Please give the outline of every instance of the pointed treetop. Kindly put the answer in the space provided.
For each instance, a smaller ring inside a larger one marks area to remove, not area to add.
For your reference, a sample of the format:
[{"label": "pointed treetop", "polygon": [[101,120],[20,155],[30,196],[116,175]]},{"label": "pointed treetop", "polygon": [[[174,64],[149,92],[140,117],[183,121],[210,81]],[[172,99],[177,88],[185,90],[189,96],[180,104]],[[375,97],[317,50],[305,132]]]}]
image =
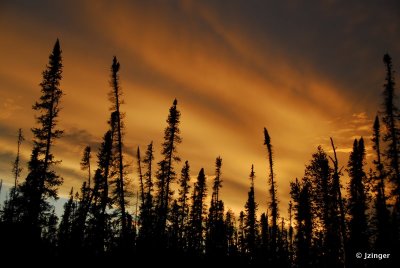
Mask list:
[{"label": "pointed treetop", "polygon": [[391,66],[391,58],[389,54],[387,53],[386,53],[383,58],[384,63]]},{"label": "pointed treetop", "polygon": [[376,115],[373,127],[375,131],[376,130],[379,130],[380,128],[380,124],[378,115]]},{"label": "pointed treetop", "polygon": [[53,51],[60,51],[60,43],[58,38],[57,38],[54,46]]},{"label": "pointed treetop", "polygon": [[[60,45],[58,37],[54,45],[52,52],[49,56],[50,64],[50,66],[54,66],[51,68],[55,68],[56,69],[52,71],[58,71],[61,73],[61,69],[62,65],[61,60],[61,50]],[[59,68],[60,70],[58,70]]]},{"label": "pointed treetop", "polygon": [[120,65],[120,64],[117,59],[115,55],[113,58],[112,71],[116,73],[117,72],[119,71]]},{"label": "pointed treetop", "polygon": [[364,141],[362,136],[359,140],[359,146],[360,150],[363,150],[364,148]]},{"label": "pointed treetop", "polygon": [[264,136],[265,140],[264,141],[264,145],[266,145],[270,144],[270,137],[268,132],[266,128],[264,126]]},{"label": "pointed treetop", "polygon": [[177,104],[177,99],[175,97],[173,104],[175,107]]},{"label": "pointed treetop", "polygon": [[354,139],[353,145],[353,149],[356,150],[358,146],[358,142],[357,139]]}]

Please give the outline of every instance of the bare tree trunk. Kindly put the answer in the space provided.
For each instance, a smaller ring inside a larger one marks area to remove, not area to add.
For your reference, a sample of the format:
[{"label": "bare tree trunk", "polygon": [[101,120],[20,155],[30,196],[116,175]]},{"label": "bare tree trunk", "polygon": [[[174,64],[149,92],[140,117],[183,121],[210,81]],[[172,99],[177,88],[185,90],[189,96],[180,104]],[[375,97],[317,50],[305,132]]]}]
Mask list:
[{"label": "bare tree trunk", "polygon": [[344,268],[346,265],[346,250],[347,250],[345,222],[344,207],[342,198],[341,193],[339,177],[338,162],[336,153],[336,149],[332,138],[330,138],[330,139],[334,154],[334,160],[333,158],[329,156],[334,166],[333,184],[338,198],[340,214],[341,243],[343,254],[343,262]]}]

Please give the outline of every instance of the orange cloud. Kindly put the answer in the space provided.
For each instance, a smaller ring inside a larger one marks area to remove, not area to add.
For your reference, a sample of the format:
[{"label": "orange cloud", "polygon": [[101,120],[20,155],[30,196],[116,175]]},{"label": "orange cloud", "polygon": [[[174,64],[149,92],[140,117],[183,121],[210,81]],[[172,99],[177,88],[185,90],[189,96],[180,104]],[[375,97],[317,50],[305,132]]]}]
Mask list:
[{"label": "orange cloud", "polygon": [[[182,114],[181,127],[183,142],[178,148],[179,156],[190,161],[194,177],[202,166],[211,180],[214,170],[214,162],[217,155],[222,155],[224,187],[221,194],[228,208],[243,209],[249,185],[248,177],[250,165],[255,164],[257,196],[261,212],[266,211],[268,168],[262,133],[263,126],[270,130],[275,156],[275,162],[281,211],[285,216],[289,193],[289,181],[303,176],[304,166],[320,143],[330,153],[329,137],[334,137],[340,155],[341,164],[345,164],[353,136],[367,135],[370,122],[364,106],[354,107],[351,90],[341,81],[322,71],[306,55],[290,53],[279,42],[278,38],[263,33],[263,25],[251,29],[241,20],[225,20],[219,9],[202,2],[182,1],[171,4],[161,1],[156,5],[141,1],[117,3],[97,1],[80,2],[72,26],[66,27],[47,26],[33,17],[19,22],[11,12],[6,18],[17,23],[11,25],[0,48],[9,51],[5,56],[5,64],[0,64],[0,87],[7,88],[1,95],[3,102],[8,99],[20,103],[21,110],[1,111],[2,125],[11,128],[23,127],[26,133],[34,123],[31,105],[40,95],[40,76],[55,38],[60,36],[64,59],[64,72],[61,86],[64,91],[59,127],[66,131],[66,138],[60,140],[55,147],[56,158],[64,160],[59,169],[65,179],[61,192],[67,194],[71,186],[78,187],[82,180],[79,164],[82,148],[87,144],[97,145],[106,130],[110,104],[107,99],[109,72],[112,56],[116,55],[121,63],[121,80],[125,103],[121,108],[125,113],[126,134],[125,141],[128,162],[135,163],[131,156],[139,145],[142,150],[153,140],[158,157],[169,107],[176,96]],[[29,158],[30,146],[24,148],[25,159]],[[129,175],[137,185],[137,177],[133,170]],[[351,126],[342,123],[355,115]],[[4,137],[0,137],[0,144],[7,145]],[[9,146],[6,151],[13,152],[14,146]],[[0,170],[1,175],[7,174],[8,170]],[[38,37],[25,33],[36,32]]]}]

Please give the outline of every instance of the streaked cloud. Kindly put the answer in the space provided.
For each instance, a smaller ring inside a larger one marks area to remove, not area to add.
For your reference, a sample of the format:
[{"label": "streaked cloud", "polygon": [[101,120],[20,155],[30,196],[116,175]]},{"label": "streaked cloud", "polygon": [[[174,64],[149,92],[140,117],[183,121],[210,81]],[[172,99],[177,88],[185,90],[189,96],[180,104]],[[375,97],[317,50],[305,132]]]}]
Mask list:
[{"label": "streaked cloud", "polygon": [[[262,130],[267,127],[271,135],[275,156],[275,168],[282,211],[284,216],[289,196],[289,181],[302,176],[305,165],[318,145],[322,144],[328,153],[330,149],[329,136],[334,138],[341,163],[345,164],[354,138],[362,136],[368,141],[373,119],[379,106],[384,74],[382,55],[389,50],[400,63],[400,50],[398,46],[399,18],[395,8],[397,1],[389,1],[378,8],[373,1],[365,1],[361,4],[345,1],[323,1],[314,5],[291,1],[275,3],[264,1],[87,1],[56,2],[48,1],[15,1],[6,3],[0,17],[0,27],[4,37],[0,43],[0,49],[7,52],[0,63],[0,127],[8,131],[1,133],[0,142],[9,157],[14,151],[13,131],[21,127],[26,133],[28,141],[24,147],[24,158],[29,159],[31,135],[28,130],[35,124],[31,106],[40,95],[41,74],[55,38],[60,37],[64,60],[62,87],[64,91],[59,127],[65,130],[65,136],[54,147],[56,158],[64,160],[58,169],[66,181],[60,192],[67,194],[70,187],[81,183],[79,164],[82,148],[88,144],[96,148],[106,130],[110,104],[107,99],[109,72],[112,56],[116,55],[121,63],[121,80],[125,102],[122,108],[125,113],[126,134],[125,141],[128,162],[134,163],[133,155],[139,145],[143,152],[150,141],[154,141],[158,159],[168,112],[174,98],[178,98],[178,108],[182,111],[181,126],[183,142],[177,149],[181,157],[190,161],[193,177],[202,166],[211,180],[213,175],[215,158],[220,154],[223,159],[223,172],[224,186],[222,194],[227,206],[237,210],[244,205],[249,185],[248,176],[251,164],[255,164],[257,195],[260,205],[260,212],[266,210],[267,198],[267,163]],[[3,166],[0,172],[2,177],[9,178],[7,169]],[[133,163],[131,178],[137,180]]]}]

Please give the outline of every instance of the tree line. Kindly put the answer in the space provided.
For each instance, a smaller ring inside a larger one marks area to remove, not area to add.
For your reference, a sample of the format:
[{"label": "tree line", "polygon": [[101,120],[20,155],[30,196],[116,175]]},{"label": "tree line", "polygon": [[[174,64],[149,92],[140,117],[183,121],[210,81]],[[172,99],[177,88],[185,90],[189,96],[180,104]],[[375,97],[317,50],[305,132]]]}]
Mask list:
[{"label": "tree line", "polygon": [[[189,161],[182,162],[177,149],[182,140],[180,133],[180,113],[177,99],[172,102],[166,122],[160,160],[155,161],[153,141],[149,143],[143,154],[137,147],[136,160],[138,187],[135,195],[129,181],[124,149],[124,114],[121,110],[123,99],[119,73],[120,64],[115,56],[112,60],[109,91],[110,111],[107,129],[98,150],[94,155],[90,146],[84,148],[80,164],[82,170],[88,172],[79,190],[71,188],[61,219],[56,215],[53,200],[58,199],[58,189],[64,181],[54,169],[59,162],[53,154],[54,143],[63,136],[63,131],[57,128],[63,91],[61,85],[63,65],[60,44],[57,40],[49,57],[49,62],[42,74],[41,97],[32,107],[35,112],[36,125],[31,129],[33,136],[33,148],[27,165],[28,175],[20,182],[22,167],[20,156],[20,148],[24,140],[22,129],[18,130],[17,153],[12,168],[14,182],[0,211],[0,248],[4,256],[73,257],[96,261],[113,259],[118,260],[130,259],[150,264],[160,262],[190,263],[217,264],[239,264],[249,266],[290,267],[374,267],[379,261],[386,266],[399,264],[396,253],[400,252],[399,226],[400,216],[399,112],[396,103],[394,72],[390,55],[386,54],[383,59],[386,75],[383,91],[383,105],[371,127],[374,158],[371,169],[367,170],[365,141],[362,137],[355,140],[345,169],[340,168],[333,139],[331,137],[332,156],[319,146],[306,166],[303,177],[294,179],[290,184],[290,200],[287,219],[280,216],[273,148],[269,131],[264,127],[264,143],[269,195],[261,198],[269,199],[267,211],[259,211],[255,196],[254,182],[256,178],[254,166],[250,168],[248,197],[243,210],[236,214],[225,206],[220,194],[223,183],[223,159],[216,156],[212,187],[208,190],[204,168],[198,171],[196,180],[191,182],[192,172]],[[356,257],[356,253],[390,253],[390,258],[382,260],[366,260]],[[138,199],[133,212],[129,212],[133,198]],[[342,181],[346,172],[350,181],[344,186]],[[96,166],[92,165],[92,158],[96,158]],[[207,194],[211,197],[208,204]]]}]

